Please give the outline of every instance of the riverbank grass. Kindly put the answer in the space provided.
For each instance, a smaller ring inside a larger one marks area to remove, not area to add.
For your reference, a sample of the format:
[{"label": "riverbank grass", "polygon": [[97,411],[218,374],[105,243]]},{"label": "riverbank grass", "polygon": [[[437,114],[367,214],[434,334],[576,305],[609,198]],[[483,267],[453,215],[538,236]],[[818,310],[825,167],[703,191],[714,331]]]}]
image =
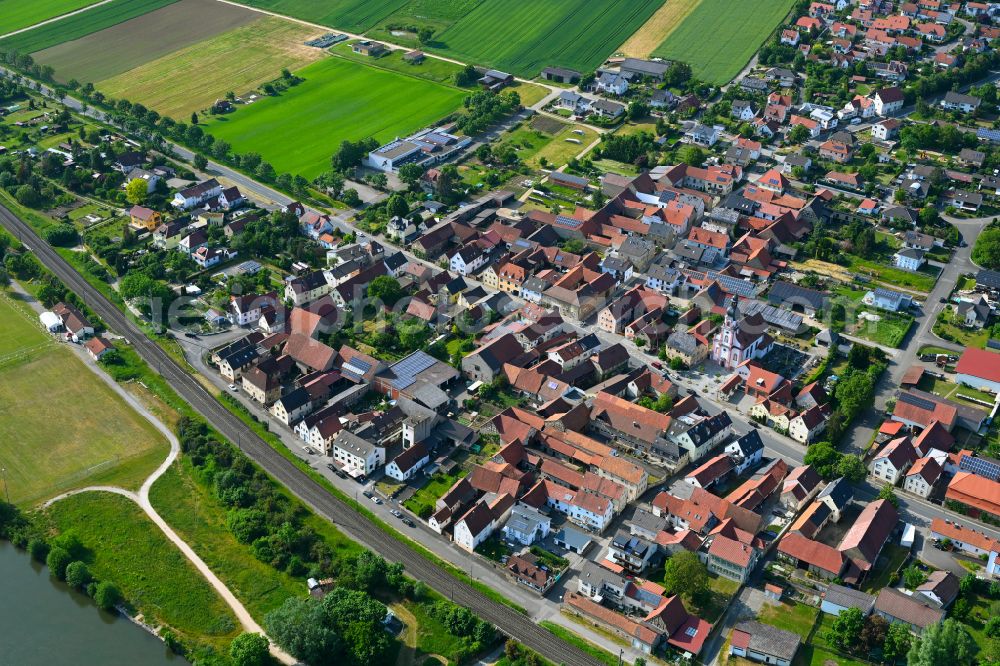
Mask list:
[{"label": "riverbank grass", "polygon": [[278,607],[290,596],[301,596],[306,589],[303,582],[277,570],[253,556],[249,547],[239,543],[226,525],[227,510],[206,487],[196,482],[192,477],[193,471],[189,460],[183,456],[155,482],[150,491],[150,501],[157,511],[223,581],[258,622],[262,622],[266,613]]},{"label": "riverbank grass", "polygon": [[102,492],[91,492],[68,497],[50,506],[42,515],[53,532],[64,533],[71,530],[79,539],[86,550],[82,558],[96,579],[113,581],[146,624],[165,627],[198,654],[208,650],[222,653],[228,650],[229,643],[240,631],[238,622],[229,608],[200,573],[132,501],[124,497]]}]

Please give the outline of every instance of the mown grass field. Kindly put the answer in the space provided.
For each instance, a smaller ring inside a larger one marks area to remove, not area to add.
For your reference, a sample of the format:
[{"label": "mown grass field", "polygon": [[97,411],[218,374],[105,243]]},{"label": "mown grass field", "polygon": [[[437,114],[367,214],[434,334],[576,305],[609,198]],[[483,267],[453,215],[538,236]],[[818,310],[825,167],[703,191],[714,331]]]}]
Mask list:
[{"label": "mown grass field", "polygon": [[536,77],[544,66],[562,66],[584,71],[592,70],[600,64],[660,7],[663,0],[486,0],[436,37],[431,49],[461,59],[485,64],[528,78]]},{"label": "mown grass field", "polygon": [[652,53],[657,56],[689,62],[695,76],[710,83],[723,84],[729,81],[743,68],[767,37],[787,14],[793,4],[793,0],[702,0]]},{"label": "mown grass field", "polygon": [[407,3],[407,0],[244,0],[245,4],[319,24],[339,28],[353,32],[364,32],[375,24]]},{"label": "mown grass field", "polygon": [[324,56],[322,49],[305,46],[303,42],[317,35],[317,30],[295,22],[265,16],[250,23],[178,50],[96,84],[102,92],[116,98],[121,97],[140,102],[164,115],[179,119],[186,118],[193,111],[202,111],[229,92],[240,94],[253,90],[264,83],[279,77],[283,68],[296,70]]},{"label": "mown grass field", "polygon": [[629,37],[619,50],[628,56],[643,58],[647,57],[672,34],[683,21],[685,17],[695,9],[702,0],[667,0],[638,30]]},{"label": "mown grass field", "polygon": [[[0,362],[0,465],[5,467],[11,501],[26,507],[66,490],[96,483],[109,483],[134,488],[167,456],[168,446],[163,436],[144,418],[132,409],[69,350],[58,346],[30,319],[33,315],[4,297],[0,297],[0,357],[7,359]],[[31,352],[25,357],[15,358],[11,355],[23,351]]]},{"label": "mown grass field", "polygon": [[97,2],[99,0],[33,0],[29,1],[19,0],[0,0],[0,34],[4,34],[31,26],[35,24],[82,8]]},{"label": "mown grass field", "polygon": [[[179,1],[70,41],[64,41],[33,54],[36,61],[53,67],[60,81],[75,80],[96,83],[127,71],[138,66],[259,19],[260,14],[251,10],[211,0],[179,0]],[[194,79],[200,78],[202,71],[184,73]],[[89,12],[84,12],[80,17],[88,16]]]},{"label": "mown grass field", "polygon": [[238,622],[228,607],[204,578],[135,504],[126,498],[108,493],[86,493],[64,499],[48,508],[45,514],[58,532],[73,531],[88,551],[83,559],[97,579],[113,581],[143,616],[145,622],[152,625],[165,624],[183,639],[206,643],[221,651],[227,650],[229,641],[239,633]]},{"label": "mown grass field", "polygon": [[206,132],[229,142],[237,152],[257,151],[280,172],[296,173],[312,178],[328,168],[330,156],[342,141],[374,137],[381,142],[406,134],[443,118],[458,108],[465,93],[460,90],[409,76],[352,63],[338,58],[326,58],[295,72],[306,80],[277,97],[263,99],[225,116],[214,118],[206,124]]}]

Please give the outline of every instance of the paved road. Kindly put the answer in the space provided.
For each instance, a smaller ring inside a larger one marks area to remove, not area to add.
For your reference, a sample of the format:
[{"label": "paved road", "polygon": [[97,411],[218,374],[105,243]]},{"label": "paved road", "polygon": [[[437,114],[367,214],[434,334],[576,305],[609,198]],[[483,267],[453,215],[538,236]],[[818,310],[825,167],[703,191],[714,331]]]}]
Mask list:
[{"label": "paved road", "polygon": [[34,251],[39,260],[84,301],[113,330],[127,337],[138,354],[171,385],[173,389],[230,441],[240,443],[241,449],[265,471],[287,488],[318,514],[329,520],[353,538],[391,561],[403,563],[410,575],[467,608],[555,663],[601,666],[601,661],[554,636],[527,617],[489,597],[453,576],[418,552],[413,546],[386,533],[353,507],[337,498],[263,441],[252,429],[224,407],[191,375],[183,369],[112,303],[88,283],[26,224],[0,205],[0,223]]}]

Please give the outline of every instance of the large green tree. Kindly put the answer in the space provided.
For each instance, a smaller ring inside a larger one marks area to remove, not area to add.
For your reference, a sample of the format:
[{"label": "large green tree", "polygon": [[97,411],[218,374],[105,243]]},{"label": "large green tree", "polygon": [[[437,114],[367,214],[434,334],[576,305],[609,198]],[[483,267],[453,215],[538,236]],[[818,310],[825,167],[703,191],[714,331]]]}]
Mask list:
[{"label": "large green tree", "polygon": [[707,569],[695,553],[688,551],[683,551],[672,556],[665,564],[664,581],[664,588],[672,594],[679,594],[687,604],[700,598],[707,592],[709,578]]},{"label": "large green tree", "polygon": [[230,645],[229,654],[235,666],[265,666],[269,660],[268,651],[269,643],[266,637],[257,633],[244,632],[237,636]]},{"label": "large green tree", "polygon": [[290,597],[282,605],[265,616],[264,624],[268,633],[276,643],[294,657],[304,661],[313,666],[327,666],[339,663],[342,649],[342,640],[328,624],[327,612],[319,602],[311,597]]},{"label": "large green tree", "polygon": [[884,642],[882,648],[882,654],[883,662],[892,666],[905,656],[910,648],[911,640],[911,635],[906,625],[899,623],[893,623],[887,628]]},{"label": "large green tree", "polygon": [[935,624],[925,629],[921,637],[912,644],[907,656],[907,666],[968,666],[973,663],[976,647],[975,643],[964,626],[956,620],[950,618],[941,623]]},{"label": "large green tree", "polygon": [[995,222],[983,229],[976,240],[972,253],[972,258],[975,263],[986,268],[995,270],[1000,268],[1000,226]]},{"label": "large green tree", "polygon": [[402,296],[403,292],[399,282],[393,277],[386,275],[375,277],[369,284],[367,290],[368,297],[374,299],[378,299],[387,305],[392,305]]},{"label": "large green tree", "polygon": [[826,638],[836,647],[841,650],[850,652],[857,648],[865,622],[865,615],[859,608],[850,608],[840,612],[832,624]]}]

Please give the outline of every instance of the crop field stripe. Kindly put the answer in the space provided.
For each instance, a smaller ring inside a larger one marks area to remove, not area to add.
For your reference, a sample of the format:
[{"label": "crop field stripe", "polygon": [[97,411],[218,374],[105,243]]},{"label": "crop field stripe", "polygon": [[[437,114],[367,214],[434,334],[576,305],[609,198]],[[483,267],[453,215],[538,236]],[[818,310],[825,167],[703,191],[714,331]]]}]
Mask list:
[{"label": "crop field stripe", "polygon": [[595,68],[658,9],[663,0],[486,0],[436,37],[443,47],[429,46],[430,50],[507,70],[524,77],[535,77],[543,66],[556,65],[586,70]]},{"label": "crop field stripe", "polygon": [[178,2],[78,39],[34,53],[35,61],[53,66],[57,79],[63,81],[71,79],[94,83],[114,76],[188,46],[260,19],[261,15],[253,10],[212,0],[180,0]]},{"label": "crop field stripe", "polygon": [[0,0],[0,35],[30,27],[39,23],[82,9],[100,0]]},{"label": "crop field stripe", "polygon": [[689,14],[693,12],[702,0],[666,0],[662,6],[633,34],[626,41],[619,50],[627,56],[646,58],[671,35]]},{"label": "crop field stripe", "polygon": [[[113,97],[123,97],[140,102],[164,115],[179,119],[187,117],[191,112],[206,109],[230,91],[241,94],[279,76],[282,69],[296,70],[324,56],[323,50],[306,46],[302,43],[316,34],[314,29],[296,22],[257,13],[258,18],[250,23],[191,45],[96,84],[99,90]],[[203,73],[195,78],[189,74],[198,67]]]},{"label": "crop field stripe", "polygon": [[33,53],[69,41],[75,40],[171,4],[179,0],[112,0],[112,2],[96,7],[88,11],[0,40],[0,50],[12,50],[22,53]]},{"label": "crop field stripe", "polygon": [[363,32],[373,27],[380,21],[404,6],[409,0],[239,0],[244,4],[310,22],[358,33]]},{"label": "crop field stripe", "polygon": [[[763,42],[787,15],[795,0],[702,0],[699,4],[653,53],[658,56],[685,61],[691,65],[695,76],[711,83],[722,84],[731,80],[750,59]],[[706,41],[711,41],[711,48],[706,48]]]}]

